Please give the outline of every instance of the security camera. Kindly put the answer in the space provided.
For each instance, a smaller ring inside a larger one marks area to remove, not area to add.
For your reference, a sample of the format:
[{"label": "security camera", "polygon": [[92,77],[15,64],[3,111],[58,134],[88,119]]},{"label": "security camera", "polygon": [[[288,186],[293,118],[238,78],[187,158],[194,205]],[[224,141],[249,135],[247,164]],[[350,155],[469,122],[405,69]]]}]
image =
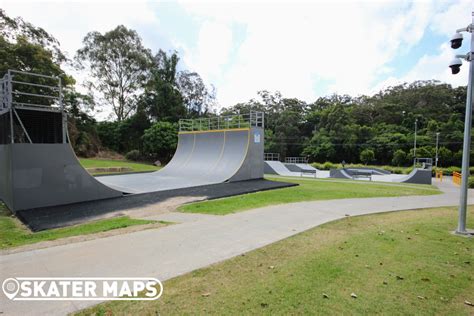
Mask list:
[{"label": "security camera", "polygon": [[450,41],[451,43],[451,48],[456,49],[460,48],[462,44],[463,38],[462,34],[457,32],[452,36],[452,37]]},{"label": "security camera", "polygon": [[451,69],[452,74],[456,74],[460,72],[460,68],[462,64],[462,63],[461,59],[457,58],[455,58],[450,62],[449,66]]}]

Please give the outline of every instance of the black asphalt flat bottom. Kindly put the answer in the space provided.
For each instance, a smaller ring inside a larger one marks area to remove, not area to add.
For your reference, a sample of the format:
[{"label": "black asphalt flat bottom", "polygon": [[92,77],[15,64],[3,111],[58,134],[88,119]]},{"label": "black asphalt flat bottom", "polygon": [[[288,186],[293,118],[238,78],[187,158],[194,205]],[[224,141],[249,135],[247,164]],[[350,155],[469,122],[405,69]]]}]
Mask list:
[{"label": "black asphalt flat bottom", "polygon": [[209,185],[148,193],[128,195],[118,198],[109,199],[78,203],[51,207],[47,207],[16,212],[16,216],[33,231],[38,231],[74,225],[94,220],[101,216],[108,214],[165,201],[167,199],[180,196],[196,197],[196,199],[204,197],[208,200],[262,191],[296,186],[298,184],[272,181],[261,179]]}]

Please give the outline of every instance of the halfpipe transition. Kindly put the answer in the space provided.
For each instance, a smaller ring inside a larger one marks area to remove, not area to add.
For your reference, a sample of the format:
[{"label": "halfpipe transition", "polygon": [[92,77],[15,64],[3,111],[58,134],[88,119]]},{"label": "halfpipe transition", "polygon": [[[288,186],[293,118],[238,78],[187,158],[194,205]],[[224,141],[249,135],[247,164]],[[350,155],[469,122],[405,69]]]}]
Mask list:
[{"label": "halfpipe transition", "polygon": [[187,132],[180,132],[177,150],[171,162],[161,170],[152,173],[119,175],[96,177],[98,181],[107,186],[126,193],[144,193],[213,184],[263,178],[263,129],[258,127],[236,129]]},{"label": "halfpipe transition", "polygon": [[4,201],[10,210],[17,211],[118,197],[130,193],[144,193],[213,184],[263,178],[263,129],[259,127],[193,132],[180,132],[178,138],[178,147],[175,155],[168,165],[161,170],[150,173],[93,177],[80,165],[69,143],[53,144],[8,144],[0,145],[0,174],[5,175],[0,183],[0,199]]},{"label": "halfpipe transition", "polygon": [[[180,120],[177,151],[168,165],[161,170],[153,173],[106,176],[98,178],[93,177],[81,166],[70,145],[67,124],[67,115],[61,91],[61,78],[57,77],[12,70],[8,70],[4,77],[0,78],[0,198],[13,212],[121,197],[127,194],[144,193],[263,178],[264,116],[262,112],[251,112],[247,114],[187,120]],[[41,86],[42,90],[35,95],[24,89],[29,87],[34,88]]]}]

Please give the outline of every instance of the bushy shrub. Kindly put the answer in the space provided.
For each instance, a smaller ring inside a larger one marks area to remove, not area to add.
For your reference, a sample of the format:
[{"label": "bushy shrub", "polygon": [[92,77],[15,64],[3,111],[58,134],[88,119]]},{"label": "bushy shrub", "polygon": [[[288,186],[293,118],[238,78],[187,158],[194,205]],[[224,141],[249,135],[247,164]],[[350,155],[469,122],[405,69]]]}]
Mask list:
[{"label": "bushy shrub", "polygon": [[177,145],[177,136],[178,126],[175,124],[167,122],[157,122],[148,129],[147,129],[142,137],[143,143],[143,147],[144,153],[148,155],[148,157],[155,159],[157,158],[161,160],[168,161],[171,156],[174,152]]},{"label": "bushy shrub", "polygon": [[361,161],[367,165],[370,161],[371,162],[375,160],[375,154],[373,150],[367,148],[362,151],[361,150],[360,157],[359,157]]},{"label": "bushy shrub", "polygon": [[401,149],[399,149],[394,152],[392,160],[392,164],[396,166],[400,166],[405,164],[407,160],[407,154]]},{"label": "bushy shrub", "polygon": [[474,189],[474,177],[469,177],[468,183],[468,187],[472,189],[473,187]]},{"label": "bushy shrub", "polygon": [[139,160],[141,156],[139,151],[137,150],[130,150],[125,156],[126,159],[129,160],[133,161],[137,161]]}]

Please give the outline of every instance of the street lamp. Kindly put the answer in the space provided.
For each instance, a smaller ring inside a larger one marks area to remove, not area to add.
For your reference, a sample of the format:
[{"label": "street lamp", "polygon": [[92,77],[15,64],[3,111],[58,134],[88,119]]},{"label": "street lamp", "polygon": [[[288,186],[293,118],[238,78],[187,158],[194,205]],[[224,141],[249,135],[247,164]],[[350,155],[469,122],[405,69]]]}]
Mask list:
[{"label": "street lamp", "polygon": [[414,143],[414,167],[416,167],[416,148],[417,132],[417,126],[418,120],[416,117],[415,122],[415,126]]},{"label": "street lamp", "polygon": [[455,233],[463,235],[474,234],[474,232],[466,230],[466,221],[468,190],[469,167],[471,134],[472,114],[473,89],[474,73],[474,62],[472,62],[474,55],[474,37],[472,33],[474,28],[474,12],[472,12],[472,19],[471,24],[464,28],[458,29],[451,40],[451,47],[454,49],[461,47],[463,38],[461,32],[467,32],[471,33],[471,44],[469,53],[465,55],[456,55],[454,60],[449,65],[453,74],[459,73],[462,63],[461,59],[465,59],[466,61],[470,62],[466,103],[466,108],[464,132],[462,167],[462,176],[460,200],[458,226]]},{"label": "street lamp", "polygon": [[438,150],[439,138],[440,132],[437,132],[436,135],[436,150],[435,165],[436,170],[438,167]]}]

